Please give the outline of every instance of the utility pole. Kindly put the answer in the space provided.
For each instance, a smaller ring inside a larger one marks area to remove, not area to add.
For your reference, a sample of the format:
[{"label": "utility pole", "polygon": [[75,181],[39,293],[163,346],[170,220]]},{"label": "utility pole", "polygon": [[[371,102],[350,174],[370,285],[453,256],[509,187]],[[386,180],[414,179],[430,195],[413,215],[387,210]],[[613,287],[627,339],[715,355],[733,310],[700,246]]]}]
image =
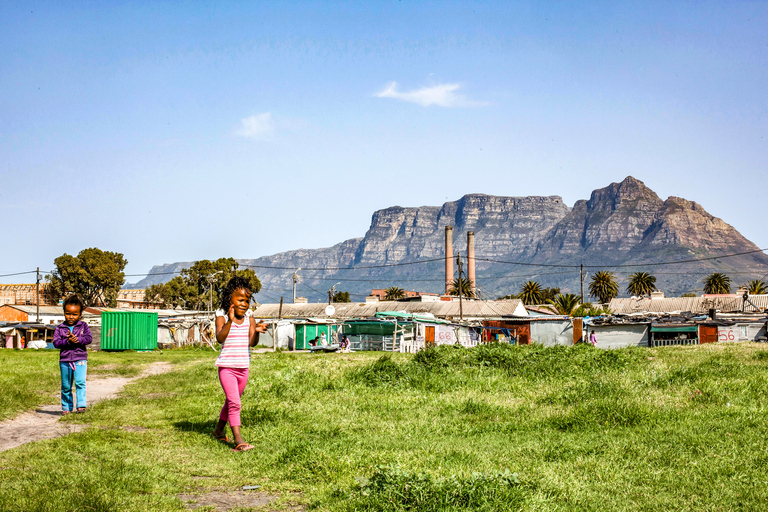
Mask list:
[{"label": "utility pole", "polygon": [[293,282],[293,302],[295,305],[296,293],[296,287],[299,280],[299,277],[297,273],[302,268],[298,268],[293,274],[292,278]]},{"label": "utility pole", "polygon": [[458,278],[458,285],[460,309],[460,321],[463,321],[463,304],[462,267],[460,252],[457,251],[457,256]]},{"label": "utility pole", "polygon": [[580,274],[581,294],[581,302],[583,305],[584,301],[584,288],[583,290],[584,279],[583,264],[581,264],[580,267]]},{"label": "utility pole", "polygon": [[332,304],[333,298],[334,295],[336,290],[335,287],[337,284],[341,284],[339,283],[337,283],[333,285],[329,291],[329,300],[328,305]]},{"label": "utility pole", "polygon": [[[217,274],[222,273],[222,271],[218,271],[214,273],[213,273],[208,276],[209,288],[209,311],[213,312],[212,305],[212,287],[213,279]],[[229,313],[225,312],[225,315]]]},{"label": "utility pole", "polygon": [[39,292],[40,280],[40,274],[39,267],[37,267],[36,276],[36,319],[37,323],[40,323],[40,317],[39,308],[40,296]]}]

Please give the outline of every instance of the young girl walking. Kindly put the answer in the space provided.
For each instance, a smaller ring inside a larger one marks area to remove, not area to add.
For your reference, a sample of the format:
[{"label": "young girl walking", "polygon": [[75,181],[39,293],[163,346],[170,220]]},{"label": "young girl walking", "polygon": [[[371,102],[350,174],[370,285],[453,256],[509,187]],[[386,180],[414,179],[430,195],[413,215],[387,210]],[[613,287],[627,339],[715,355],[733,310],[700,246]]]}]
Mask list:
[{"label": "young girl walking", "polygon": [[81,320],[85,306],[81,298],[75,294],[65,298],[63,305],[65,321],[56,327],[53,337],[53,346],[60,350],[61,391],[62,415],[70,414],[75,408],[72,393],[73,381],[75,387],[77,403],[76,412],[84,412],[86,408],[86,387],[87,355],[86,346],[92,342],[92,336],[88,325]]},{"label": "young girl walking", "polygon": [[260,333],[266,332],[267,324],[263,322],[256,323],[250,315],[249,305],[252,294],[249,281],[242,277],[234,276],[228,283],[222,293],[221,309],[217,310],[215,324],[217,341],[222,345],[221,352],[216,361],[220,382],[225,394],[225,401],[220,414],[218,422],[213,434],[216,439],[226,442],[230,441],[225,434],[225,426],[229,423],[234,439],[235,446],[234,451],[246,451],[255,447],[243,440],[240,430],[241,397],[247,384],[250,362],[250,347],[258,344]]}]

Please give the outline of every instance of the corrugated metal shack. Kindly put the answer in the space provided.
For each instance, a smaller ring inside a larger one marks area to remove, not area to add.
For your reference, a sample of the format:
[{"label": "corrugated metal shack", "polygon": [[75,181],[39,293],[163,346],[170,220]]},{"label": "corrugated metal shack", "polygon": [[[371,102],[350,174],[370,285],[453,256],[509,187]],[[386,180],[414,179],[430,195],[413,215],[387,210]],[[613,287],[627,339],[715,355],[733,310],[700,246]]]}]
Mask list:
[{"label": "corrugated metal shack", "polygon": [[[461,306],[458,300],[454,301],[434,301],[422,302],[400,301],[381,301],[361,303],[333,303],[335,312],[331,315],[326,314],[327,303],[282,304],[282,315],[280,315],[280,304],[264,304],[257,307],[253,314],[255,318],[263,319],[284,318],[303,318],[332,319],[346,320],[356,318],[372,318],[379,312],[396,311],[412,314],[423,315],[431,315],[437,318],[447,320],[459,320],[460,316],[467,321],[507,316],[512,317],[527,317],[528,313],[521,300],[503,300],[495,301],[465,300]],[[459,313],[463,308],[463,316]]]},{"label": "corrugated metal shack", "polygon": [[[767,341],[766,326],[767,320],[765,310],[768,305],[768,295],[748,295],[730,294],[683,298],[667,298],[659,297],[647,298],[613,299],[608,307],[614,314],[605,324],[595,323],[595,330],[599,329],[608,337],[621,335],[616,330],[620,326],[632,324],[647,326],[645,346],[693,345],[707,343],[737,341]],[[598,347],[601,338],[598,330]]]},{"label": "corrugated metal shack", "polygon": [[525,319],[517,318],[500,318],[483,320],[483,341],[496,341],[514,343],[524,345],[535,343],[550,346],[563,345],[568,346],[572,345],[582,337],[580,329],[574,330],[574,320],[567,316],[547,315],[531,316]]},{"label": "corrugated metal shack", "polygon": [[352,350],[377,350],[414,353],[431,346],[459,344],[467,348],[476,346],[480,340],[481,328],[447,321],[428,316],[391,311],[377,313],[374,317],[347,321],[342,325],[342,334],[348,336]]}]

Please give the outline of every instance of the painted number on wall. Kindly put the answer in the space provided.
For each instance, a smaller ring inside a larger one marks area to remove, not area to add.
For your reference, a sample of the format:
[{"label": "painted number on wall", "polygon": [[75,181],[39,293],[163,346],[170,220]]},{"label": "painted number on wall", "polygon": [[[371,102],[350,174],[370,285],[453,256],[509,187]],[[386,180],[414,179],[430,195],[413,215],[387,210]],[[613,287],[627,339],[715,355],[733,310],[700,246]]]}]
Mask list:
[{"label": "painted number on wall", "polygon": [[453,341],[453,333],[449,332],[439,332],[438,335],[439,341]]},{"label": "painted number on wall", "polygon": [[731,328],[726,329],[718,329],[718,339],[720,342],[735,341],[739,338],[738,337],[735,330]]}]

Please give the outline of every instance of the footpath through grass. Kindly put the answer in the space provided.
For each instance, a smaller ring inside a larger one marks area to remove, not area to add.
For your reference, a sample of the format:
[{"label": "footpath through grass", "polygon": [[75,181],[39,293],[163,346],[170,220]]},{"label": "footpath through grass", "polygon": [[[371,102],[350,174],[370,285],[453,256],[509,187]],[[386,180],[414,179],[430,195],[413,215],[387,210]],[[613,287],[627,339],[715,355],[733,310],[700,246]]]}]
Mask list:
[{"label": "footpath through grass", "polygon": [[[768,503],[766,396],[768,389],[768,347],[757,344],[601,351],[590,347],[554,348],[489,345],[470,350],[448,347],[410,355],[372,353],[312,355],[283,353],[254,355],[242,416],[244,437],[257,449],[239,454],[210,438],[223,398],[210,352],[167,351],[161,355],[125,354],[132,367],[134,358],[179,358],[174,372],[143,379],[127,387],[121,398],[96,405],[86,413],[61,420],[88,423],[88,430],[62,438],[30,444],[0,454],[0,510],[75,510],[185,510],[177,494],[211,489],[235,490],[252,483],[282,497],[270,510],[301,502],[313,510],[344,511],[445,510],[760,510]],[[32,353],[29,365],[40,364]]]},{"label": "footpath through grass", "polygon": [[[20,413],[42,405],[60,403],[60,393],[59,350],[28,350],[0,350],[0,404],[0,420],[12,418]],[[210,357],[211,351],[193,350],[184,351],[122,352],[88,352],[88,375],[118,375],[128,377],[135,377],[151,362],[158,361],[178,362]]]}]

